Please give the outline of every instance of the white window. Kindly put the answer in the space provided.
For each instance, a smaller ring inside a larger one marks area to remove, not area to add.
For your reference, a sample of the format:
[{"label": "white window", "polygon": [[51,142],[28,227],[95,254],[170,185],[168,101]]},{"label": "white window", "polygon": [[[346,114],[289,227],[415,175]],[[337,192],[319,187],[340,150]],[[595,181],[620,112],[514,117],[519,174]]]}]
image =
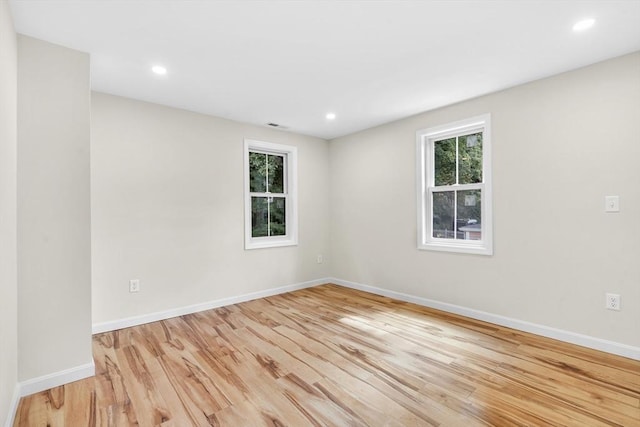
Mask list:
[{"label": "white window", "polygon": [[245,139],[244,151],[245,181],[245,249],[250,249],[297,245],[297,147],[269,143],[260,141]]},{"label": "white window", "polygon": [[490,114],[466,120],[426,129],[417,132],[418,243],[419,249],[493,255],[492,235],[491,162],[491,147]]}]

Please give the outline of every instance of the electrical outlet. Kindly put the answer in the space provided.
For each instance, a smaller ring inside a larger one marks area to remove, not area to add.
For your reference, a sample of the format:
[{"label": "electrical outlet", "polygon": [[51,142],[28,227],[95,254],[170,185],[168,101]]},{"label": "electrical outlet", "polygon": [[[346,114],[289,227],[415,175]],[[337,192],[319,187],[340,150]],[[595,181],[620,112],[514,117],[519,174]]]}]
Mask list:
[{"label": "electrical outlet", "polygon": [[317,255],[317,262],[318,264],[322,264],[323,262],[323,256],[324,255],[321,254]]},{"label": "electrical outlet", "polygon": [[620,296],[621,295],[610,293],[606,293],[606,306],[605,304],[606,309],[619,311],[621,309]]},{"label": "electrical outlet", "polygon": [[138,279],[131,279],[129,285],[129,292],[132,293],[139,292],[140,290],[140,280]]}]

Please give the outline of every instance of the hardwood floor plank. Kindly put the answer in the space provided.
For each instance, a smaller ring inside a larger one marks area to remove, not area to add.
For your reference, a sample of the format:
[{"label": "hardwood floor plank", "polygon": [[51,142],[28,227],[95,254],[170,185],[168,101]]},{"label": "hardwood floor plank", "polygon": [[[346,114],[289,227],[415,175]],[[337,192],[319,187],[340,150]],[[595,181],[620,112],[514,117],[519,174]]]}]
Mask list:
[{"label": "hardwood floor plank", "polygon": [[21,398],[14,426],[58,427],[197,426],[395,426],[613,426],[640,427],[640,362],[388,298],[329,284],[97,335],[92,338],[96,376]]},{"label": "hardwood floor plank", "polygon": [[338,408],[342,412],[341,419],[348,422],[344,423],[349,425],[366,426],[375,425],[378,423],[383,425],[389,416],[378,409],[381,407],[371,406],[356,397],[345,388],[343,383],[338,387],[330,379],[326,379],[314,385],[320,392],[324,396]]},{"label": "hardwood floor plank", "polygon": [[119,349],[116,352],[120,368],[123,376],[126,380],[127,392],[130,397],[132,406],[136,415],[136,421],[141,426],[154,426],[166,421],[171,418],[166,408],[166,406],[156,386],[153,374],[161,372],[161,368],[156,368],[152,365],[158,364],[155,359],[143,360],[139,351],[135,346],[130,345]]},{"label": "hardwood floor plank", "polygon": [[[309,425],[318,426],[334,426],[343,423],[347,420],[350,425],[356,425],[360,422],[353,415],[347,412],[330,400],[327,400],[325,395],[317,388],[317,385],[308,384],[294,374],[290,374],[278,380],[279,386],[284,390],[284,394],[291,402],[305,417],[308,421]],[[371,415],[377,414],[381,417],[384,416],[377,411]]]},{"label": "hardwood floor plank", "polygon": [[96,427],[96,415],[97,411],[96,404],[96,394],[93,379],[89,378],[71,383],[64,386],[65,402],[62,406],[64,413],[64,420],[65,424],[81,427]]},{"label": "hardwood floor plank", "polygon": [[164,386],[160,390],[165,399],[169,399],[175,404],[176,396],[182,405],[177,407],[172,413],[172,418],[176,417],[176,411],[181,411],[185,416],[193,422],[201,422],[209,415],[229,406],[230,402],[219,390],[212,380],[198,364],[185,358],[172,359],[169,355],[159,359],[158,362],[162,368],[164,375],[158,375],[165,379]]}]

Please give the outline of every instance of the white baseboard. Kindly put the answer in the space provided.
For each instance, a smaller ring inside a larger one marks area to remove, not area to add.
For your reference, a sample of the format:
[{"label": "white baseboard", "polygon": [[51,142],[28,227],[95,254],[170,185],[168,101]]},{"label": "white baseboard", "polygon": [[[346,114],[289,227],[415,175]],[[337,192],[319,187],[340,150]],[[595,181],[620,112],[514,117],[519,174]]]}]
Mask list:
[{"label": "white baseboard", "polygon": [[640,361],[640,347],[632,346],[550,327],[495,314],[429,299],[344,280],[332,277],[331,282],[342,286],[421,305],[427,307],[460,315],[471,318],[554,339],[618,355]]},{"label": "white baseboard", "polygon": [[20,385],[16,384],[14,388],[14,392],[10,403],[9,410],[5,423],[5,427],[13,427],[14,422],[16,417],[19,403],[21,395],[20,394]]},{"label": "white baseboard", "polygon": [[482,311],[372,286],[335,278],[325,278],[284,286],[227,298],[192,305],[149,314],[94,324],[91,331],[95,334],[120,329],[211,309],[284,293],[328,283],[333,283],[346,287],[360,290],[424,306],[507,327],[610,353],[633,359],[640,360],[640,347],[632,346],[525,321]]},{"label": "white baseboard", "polygon": [[158,312],[111,321],[93,324],[91,333],[95,334],[153,322],[207,310],[275,295],[311,287],[331,282],[329,278],[324,278],[315,280],[250,293],[197,304]]},{"label": "white baseboard", "polygon": [[79,380],[90,377],[95,375],[95,365],[92,359],[92,361],[86,364],[67,369],[62,371],[56,372],[24,381],[19,383],[19,393],[21,397],[36,393],[45,390]]}]

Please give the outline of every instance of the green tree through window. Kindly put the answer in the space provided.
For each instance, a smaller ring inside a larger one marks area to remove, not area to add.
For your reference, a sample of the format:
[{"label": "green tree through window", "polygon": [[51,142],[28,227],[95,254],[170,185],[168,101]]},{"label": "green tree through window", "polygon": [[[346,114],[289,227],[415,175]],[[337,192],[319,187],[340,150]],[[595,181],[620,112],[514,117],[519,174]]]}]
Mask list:
[{"label": "green tree through window", "polygon": [[481,223],[481,197],[480,190],[467,190],[437,191],[437,187],[465,184],[474,184],[482,182],[482,133],[474,133],[467,135],[459,136],[436,141],[433,143],[434,155],[434,182],[436,189],[433,194],[433,237],[440,238],[479,238],[482,232],[468,233],[458,230],[462,227],[474,225],[479,229]]},{"label": "green tree through window", "polygon": [[286,236],[285,167],[285,156],[255,152],[249,152],[249,172],[251,199],[252,231],[252,237]]}]

